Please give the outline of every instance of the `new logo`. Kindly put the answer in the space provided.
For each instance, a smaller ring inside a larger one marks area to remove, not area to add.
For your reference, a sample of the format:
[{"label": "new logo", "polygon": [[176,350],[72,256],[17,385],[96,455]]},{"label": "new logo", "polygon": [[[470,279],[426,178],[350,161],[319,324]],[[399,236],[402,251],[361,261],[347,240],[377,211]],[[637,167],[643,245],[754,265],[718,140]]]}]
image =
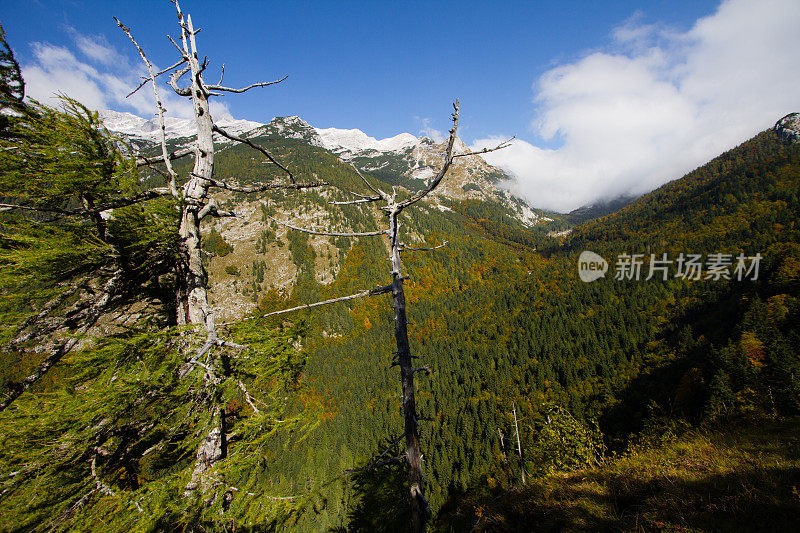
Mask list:
[{"label": "new logo", "polygon": [[608,263],[603,257],[593,252],[587,250],[580,253],[578,260],[578,275],[583,282],[591,282],[604,277],[608,269]]}]

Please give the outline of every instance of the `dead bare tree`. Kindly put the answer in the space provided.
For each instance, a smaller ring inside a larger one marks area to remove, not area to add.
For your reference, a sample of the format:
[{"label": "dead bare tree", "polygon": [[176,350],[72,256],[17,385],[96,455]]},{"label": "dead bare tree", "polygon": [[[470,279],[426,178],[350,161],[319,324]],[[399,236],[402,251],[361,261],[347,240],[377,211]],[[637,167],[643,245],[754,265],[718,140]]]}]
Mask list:
[{"label": "dead bare tree", "polygon": [[[150,74],[130,95],[150,83],[153,88],[160,125],[161,156],[142,158],[136,163],[148,167],[161,162],[165,167],[169,190],[180,206],[179,247],[176,282],[177,324],[196,324],[205,331],[206,341],[188,360],[184,375],[200,365],[204,370],[207,387],[214,387],[220,380],[217,369],[218,360],[211,354],[216,346],[238,347],[218,337],[213,307],[209,303],[206,272],[202,262],[200,224],[207,217],[236,216],[231,212],[221,210],[209,196],[211,188],[251,193],[279,189],[300,189],[325,185],[324,182],[299,183],[288,169],[274,158],[266,149],[221,128],[214,123],[209,106],[209,98],[225,93],[241,93],[257,87],[263,87],[284,81],[285,77],[276,81],[255,83],[240,89],[222,86],[222,76],[217,84],[205,83],[203,76],[209,64],[208,57],[200,61],[196,43],[197,30],[193,26],[191,16],[183,13],[177,0],[173,0],[177,13],[180,30],[180,44],[169,38],[178,51],[178,60],[168,68],[155,72],[143,49],[134,38],[130,29],[115,18],[118,25],[133,42]],[[214,134],[255,149],[286,174],[287,180],[246,187],[213,179],[214,157]],[[168,84],[178,96],[191,99],[196,126],[196,139],[190,149],[184,149],[170,153],[167,147],[164,110],[156,81],[158,77],[171,71]],[[204,494],[214,482],[205,474],[224,458],[226,449],[225,410],[218,400],[208,407],[211,414],[205,437],[198,448],[192,477],[185,489],[185,496],[191,496],[199,487]],[[182,185],[171,163],[174,159],[189,155],[194,157],[193,168]],[[187,79],[186,85],[180,85],[182,79]]]},{"label": "dead bare tree", "polygon": [[[397,350],[391,366],[400,366],[400,376],[404,424],[404,432],[387,450],[366,467],[374,467],[405,460],[408,465],[409,494],[411,509],[412,531],[417,532],[425,531],[430,508],[426,499],[420,442],[419,424],[420,418],[416,409],[414,375],[418,372],[430,373],[430,367],[414,367],[408,336],[407,308],[404,290],[404,280],[408,279],[403,275],[401,253],[407,251],[428,251],[440,248],[446,243],[430,248],[412,248],[401,241],[399,232],[401,225],[399,217],[405,209],[413,206],[429,195],[438,187],[456,158],[486,153],[507,147],[510,140],[491,148],[457,154],[453,154],[459,119],[459,100],[454,103],[453,124],[446,146],[443,164],[434,178],[421,190],[401,199],[394,187],[391,194],[376,187],[357,169],[353,167],[371,193],[365,195],[347,191],[358,199],[333,203],[337,205],[379,202],[383,204],[380,208],[388,218],[388,229],[358,233],[346,233],[319,231],[282,224],[290,229],[316,235],[347,237],[387,236],[389,244],[388,258],[390,263],[392,284],[352,295],[276,312],[263,316],[269,316],[330,303],[391,292],[394,312],[394,333]],[[404,437],[407,450],[404,455],[384,460],[384,456]]]},{"label": "dead bare tree", "polygon": [[517,443],[517,450],[520,462],[521,480],[523,486],[526,486],[525,470],[523,449],[521,443],[518,424],[515,403],[512,403],[513,411],[514,422],[515,436]]}]

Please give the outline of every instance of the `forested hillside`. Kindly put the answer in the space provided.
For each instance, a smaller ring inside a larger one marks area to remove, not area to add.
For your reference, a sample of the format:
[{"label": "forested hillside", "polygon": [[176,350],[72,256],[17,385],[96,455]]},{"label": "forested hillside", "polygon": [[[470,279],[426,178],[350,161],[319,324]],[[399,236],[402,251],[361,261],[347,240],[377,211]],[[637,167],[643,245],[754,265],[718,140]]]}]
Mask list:
[{"label": "forested hillside", "polygon": [[[407,255],[414,353],[435,372],[421,380],[419,399],[422,413],[433,420],[422,427],[433,508],[447,508],[447,502],[476,484],[512,485],[519,482],[521,465],[515,451],[513,409],[517,410],[527,478],[594,464],[606,450],[623,451],[631,434],[668,419],[695,422],[747,412],[790,414],[797,410],[798,320],[798,147],[767,131],[684,177],[640,199],[619,212],[577,228],[564,243],[518,226],[485,203],[454,203],[450,212],[433,211],[414,217],[423,234],[449,241],[446,248],[424,255]],[[342,471],[364,465],[394,439],[399,422],[396,381],[389,367],[392,352],[388,304],[370,301],[310,315],[308,382],[326,400],[330,416],[301,444],[275,450],[277,469],[291,468],[279,476],[296,490],[300,479],[319,492],[313,514],[301,516],[300,524],[379,529],[393,508],[399,524],[404,522],[399,471],[360,473],[348,479]],[[365,243],[352,249],[330,290],[336,295],[366,279],[380,280],[380,267],[371,266],[380,253]],[[674,277],[680,253],[701,255],[704,269],[711,253],[730,254],[729,278],[689,280]],[[583,284],[577,276],[577,255],[584,249],[595,251],[611,262],[606,278]],[[614,279],[616,257],[622,253],[644,255],[640,280]],[[652,253],[659,260],[665,252],[672,261],[666,281],[660,274],[646,281]],[[737,279],[735,269],[740,252],[746,259],[760,254],[759,272]]]},{"label": "forested hillside", "polygon": [[[431,184],[392,173],[393,165],[410,171],[407,159],[381,156],[379,171],[369,173],[367,160],[355,160],[365,175],[322,145],[298,117],[279,118],[232,143],[215,133],[213,170],[204,166],[203,196],[188,200],[176,189],[197,179],[198,160],[176,157],[169,167],[150,168],[145,158],[167,160],[199,139],[171,138],[163,146],[107,132],[96,112],[66,98],[58,108],[23,101],[24,85],[12,52],[5,46],[0,131],[0,347],[2,406],[0,410],[0,528],[9,531],[405,531],[410,520],[403,411],[390,283],[398,283],[385,258],[394,236],[343,236],[385,230],[387,214],[364,200],[389,189],[402,202]],[[798,446],[778,447],[796,427],[800,408],[800,145],[769,129],[686,175],[596,220],[584,212],[562,216],[532,211],[494,183],[501,177],[484,162],[464,158],[456,166],[460,192],[427,196],[404,213],[402,266],[416,385],[416,411],[432,530],[637,529],[626,510],[645,506],[643,495],[661,480],[646,465],[676,466],[674,478],[690,476],[693,464],[718,464],[732,477],[684,486],[699,499],[708,486],[743,504],[684,514],[691,522],[666,525],[711,530],[720,515],[744,516],[774,491],[784,518],[797,510]],[[606,275],[587,283],[579,277],[584,250],[607,260]],[[376,289],[369,296],[270,317],[276,311]],[[645,528],[659,528],[674,517],[656,505],[643,512]],[[779,475],[769,482],[759,445],[782,461]],[[188,291],[207,288],[207,307],[190,311]],[[432,168],[449,156],[444,144],[423,166]],[[725,426],[743,428],[744,440],[732,440]],[[288,226],[340,235],[311,235]],[[179,11],[183,35],[194,37]],[[264,152],[289,167],[264,162]],[[181,230],[190,218],[197,232]]]}]

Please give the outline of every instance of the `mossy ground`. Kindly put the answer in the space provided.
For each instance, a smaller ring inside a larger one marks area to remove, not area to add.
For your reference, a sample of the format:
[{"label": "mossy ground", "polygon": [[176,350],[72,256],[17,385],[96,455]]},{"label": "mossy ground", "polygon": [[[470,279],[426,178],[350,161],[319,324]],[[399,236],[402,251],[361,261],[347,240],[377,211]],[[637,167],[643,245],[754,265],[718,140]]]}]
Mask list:
[{"label": "mossy ground", "polygon": [[800,518],[800,418],[780,419],[749,418],[700,429],[692,429],[657,443],[637,445],[626,454],[608,459],[604,465],[595,469],[535,480],[523,488],[504,489],[478,489],[465,495],[442,512],[436,525],[439,531],[781,531],[797,531]]}]

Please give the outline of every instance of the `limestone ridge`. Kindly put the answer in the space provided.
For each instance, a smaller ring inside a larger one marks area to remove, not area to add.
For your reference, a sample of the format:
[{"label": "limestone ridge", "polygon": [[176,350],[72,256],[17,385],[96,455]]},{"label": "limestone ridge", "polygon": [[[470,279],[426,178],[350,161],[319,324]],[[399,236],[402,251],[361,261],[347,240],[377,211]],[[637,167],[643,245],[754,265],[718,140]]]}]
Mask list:
[{"label": "limestone ridge", "polygon": [[[384,139],[378,140],[357,129],[315,128],[297,116],[275,117],[267,124],[229,117],[218,120],[217,124],[231,133],[249,138],[277,136],[304,141],[312,146],[326,149],[364,172],[371,174],[388,183],[411,190],[423,187],[441,165],[445,150],[444,143],[438,144],[426,136],[418,138],[408,132]],[[490,165],[481,157],[476,155],[456,159],[448,174],[448,178],[437,190],[435,196],[440,199],[463,200],[489,200],[503,204],[521,223],[532,226],[541,220],[525,201],[513,194],[515,179],[500,169]],[[135,150],[146,150],[149,144],[158,142],[159,128],[157,118],[148,120],[129,113],[113,111],[101,111],[105,126],[111,131],[122,134],[132,142]],[[166,137],[176,147],[188,146],[194,130],[194,120],[168,117],[166,121]],[[456,154],[470,150],[461,139],[457,139]],[[215,133],[215,142],[225,144],[233,142]]]},{"label": "limestone ridge", "polygon": [[[364,206],[351,206],[347,209],[329,204],[336,194],[332,190],[324,189],[302,195],[302,201],[291,195],[273,194],[247,198],[227,190],[213,197],[218,204],[235,212],[238,216],[209,221],[202,230],[207,235],[213,228],[234,251],[224,255],[208,254],[209,289],[220,321],[236,320],[254,310],[272,288],[283,296],[289,295],[302,276],[308,281],[310,275],[321,286],[330,285],[337,277],[349,250],[330,236],[311,236],[307,241],[313,261],[301,264],[296,241],[291,239],[288,230],[276,222],[295,224],[301,227],[339,231],[364,230],[377,227],[379,214]],[[277,155],[295,153],[300,163],[309,157],[321,163],[318,172],[334,167],[332,160],[350,164],[403,194],[422,189],[442,165],[446,147],[426,137],[418,138],[406,132],[380,141],[358,130],[318,129],[296,116],[275,117],[267,124],[230,118],[220,122],[222,127],[238,135],[269,146]],[[459,214],[451,212],[453,201],[474,200],[489,205],[530,227],[544,219],[503,186],[512,179],[477,155],[456,158],[440,187],[420,205],[418,219],[461,220]],[[145,154],[160,153],[158,145],[159,127],[156,120],[147,120],[128,113],[102,112],[105,126],[128,140],[134,150]],[[217,172],[233,183],[261,177],[266,170],[253,155],[239,156],[239,145],[215,134]],[[167,121],[168,150],[174,150],[192,145],[193,122],[172,118]],[[410,225],[406,228],[409,245],[426,244],[426,236]],[[456,153],[469,152],[468,146],[457,139]],[[152,175],[144,168],[143,180]]]},{"label": "limestone ridge", "polygon": [[795,113],[788,114],[782,118],[775,124],[774,129],[779,136],[788,141],[797,143],[800,142],[800,113]]},{"label": "limestone ridge", "polygon": [[244,137],[252,138],[262,136],[269,136],[274,135],[294,139],[302,140],[313,146],[323,148],[327,148],[320,137],[317,133],[316,129],[297,116],[289,116],[287,117],[275,117],[269,124],[261,125],[247,132]]},{"label": "limestone ridge", "polygon": [[[131,113],[106,110],[99,113],[107,129],[113,132],[123,134],[132,139],[158,142],[160,125],[157,118],[145,119]],[[165,117],[166,135],[168,139],[176,139],[193,136],[196,128],[194,119],[184,119],[172,117]],[[242,119],[235,119],[229,116],[218,119],[216,123],[221,127],[237,135],[250,131],[263,124]]]}]

